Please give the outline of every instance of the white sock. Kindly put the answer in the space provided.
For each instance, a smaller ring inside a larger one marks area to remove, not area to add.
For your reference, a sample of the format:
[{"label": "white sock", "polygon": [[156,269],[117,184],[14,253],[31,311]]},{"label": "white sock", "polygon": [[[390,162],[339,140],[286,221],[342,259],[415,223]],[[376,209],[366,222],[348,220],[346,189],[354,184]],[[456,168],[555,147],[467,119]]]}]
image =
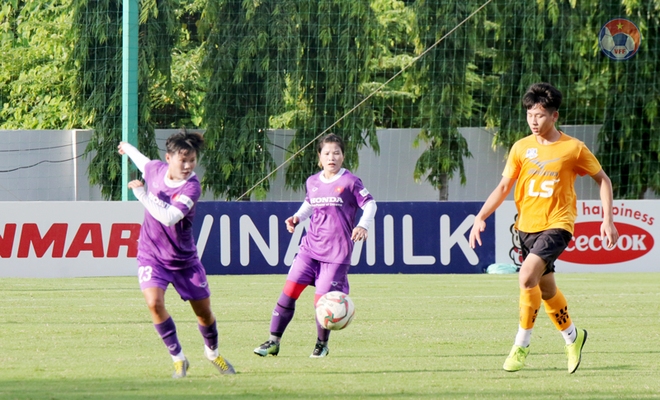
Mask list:
[{"label": "white sock", "polygon": [[182,361],[186,360],[185,359],[185,357],[183,351],[182,351],[176,355],[171,355],[173,362]]},{"label": "white sock", "polygon": [[561,331],[560,331],[565,340],[566,344],[570,344],[574,343],[577,337],[577,331],[573,323],[566,329]]},{"label": "white sock", "polygon": [[275,335],[270,335],[269,341],[273,341],[278,344],[280,343],[281,339],[281,337],[273,336]]},{"label": "white sock", "polygon": [[205,347],[204,345],[205,350],[204,352],[206,357],[210,360],[214,360],[219,356],[219,352],[217,348],[214,350],[205,345]]},{"label": "white sock", "polygon": [[515,338],[514,345],[516,345],[524,347],[528,347],[530,344],[531,340],[531,336],[533,328],[529,329],[523,329],[523,328],[519,326],[519,329],[517,333]]}]

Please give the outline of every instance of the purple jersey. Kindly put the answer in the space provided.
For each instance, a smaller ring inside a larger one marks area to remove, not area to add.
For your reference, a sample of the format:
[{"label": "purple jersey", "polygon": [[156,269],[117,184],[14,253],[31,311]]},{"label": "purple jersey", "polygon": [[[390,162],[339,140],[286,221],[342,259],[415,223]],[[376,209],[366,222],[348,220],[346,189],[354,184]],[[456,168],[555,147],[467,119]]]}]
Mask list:
[{"label": "purple jersey", "polygon": [[356,211],[374,198],[364,187],[360,179],[347,170],[343,169],[329,181],[322,176],[323,171],[309,177],[306,183],[306,196],[305,201],[312,205],[314,210],[310,218],[310,224],[306,234],[301,241],[300,252],[305,254],[318,261],[342,264],[349,264],[354,244],[350,237],[355,226]]},{"label": "purple jersey", "polygon": [[138,247],[138,263],[142,266],[159,266],[173,270],[186,268],[199,261],[192,230],[192,223],[196,209],[195,205],[201,194],[200,182],[195,174],[185,181],[176,183],[175,188],[170,184],[166,183],[168,164],[158,160],[147,162],[144,171],[144,176],[147,188],[147,196],[153,201],[165,207],[176,207],[184,214],[184,218],[172,226],[167,226],[155,219],[146,209],[144,220],[141,229]]}]

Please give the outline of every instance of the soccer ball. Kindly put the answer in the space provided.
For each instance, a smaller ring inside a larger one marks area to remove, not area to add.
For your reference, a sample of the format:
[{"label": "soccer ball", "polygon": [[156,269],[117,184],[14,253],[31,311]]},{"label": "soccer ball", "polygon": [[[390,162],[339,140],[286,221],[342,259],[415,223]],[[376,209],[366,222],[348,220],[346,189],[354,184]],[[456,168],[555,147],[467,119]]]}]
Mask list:
[{"label": "soccer ball", "polygon": [[316,318],[320,325],[326,329],[331,330],[340,330],[346,328],[352,320],[355,314],[355,307],[353,302],[348,295],[338,291],[331,291],[320,297],[316,305]]}]

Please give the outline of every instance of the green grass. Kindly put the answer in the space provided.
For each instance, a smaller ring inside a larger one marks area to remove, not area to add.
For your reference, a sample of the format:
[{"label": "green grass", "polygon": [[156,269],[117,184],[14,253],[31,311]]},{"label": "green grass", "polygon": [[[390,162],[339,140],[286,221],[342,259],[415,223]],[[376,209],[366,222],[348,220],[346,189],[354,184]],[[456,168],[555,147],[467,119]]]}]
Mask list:
[{"label": "green grass", "polygon": [[581,366],[573,376],[567,373],[562,338],[544,314],[537,320],[526,368],[518,373],[507,373],[501,368],[517,329],[517,275],[351,275],[351,288],[357,311],[355,321],[344,331],[332,333],[329,358],[308,359],[316,339],[312,307],[313,289],[306,290],[298,303],[298,311],[284,337],[279,357],[260,358],[251,353],[255,347],[267,339],[271,311],[284,282],[284,276],[210,276],[213,307],[219,322],[221,352],[233,363],[238,373],[234,376],[220,376],[202,354],[202,341],[191,309],[170,288],[165,301],[177,324],[180,339],[191,365],[187,379],[171,380],[172,366],[168,353],[155,332],[135,278],[25,279],[0,279],[0,398],[19,399],[177,399],[242,398],[285,399],[352,398],[426,399],[453,398],[567,399],[660,398],[660,274],[559,274],[556,279],[569,301],[571,315],[576,324],[590,332]]}]

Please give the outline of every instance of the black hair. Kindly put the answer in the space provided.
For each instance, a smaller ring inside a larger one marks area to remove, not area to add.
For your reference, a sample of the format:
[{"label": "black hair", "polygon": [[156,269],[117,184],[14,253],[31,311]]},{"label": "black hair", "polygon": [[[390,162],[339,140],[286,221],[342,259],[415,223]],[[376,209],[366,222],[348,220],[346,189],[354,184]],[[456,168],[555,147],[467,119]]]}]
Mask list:
[{"label": "black hair", "polygon": [[175,154],[179,153],[186,154],[193,150],[198,156],[204,144],[204,138],[200,133],[194,132],[188,132],[184,127],[180,131],[169,136],[166,142],[166,149],[168,154]]},{"label": "black hair", "polygon": [[557,111],[562,103],[562,93],[549,83],[535,83],[529,87],[522,100],[523,107],[528,110],[537,105],[540,105],[547,110],[552,111]]},{"label": "black hair", "polygon": [[317,153],[321,153],[323,146],[327,143],[336,143],[340,148],[343,155],[344,153],[344,145],[343,141],[338,135],[331,133],[330,133],[319,140],[317,148]]}]

